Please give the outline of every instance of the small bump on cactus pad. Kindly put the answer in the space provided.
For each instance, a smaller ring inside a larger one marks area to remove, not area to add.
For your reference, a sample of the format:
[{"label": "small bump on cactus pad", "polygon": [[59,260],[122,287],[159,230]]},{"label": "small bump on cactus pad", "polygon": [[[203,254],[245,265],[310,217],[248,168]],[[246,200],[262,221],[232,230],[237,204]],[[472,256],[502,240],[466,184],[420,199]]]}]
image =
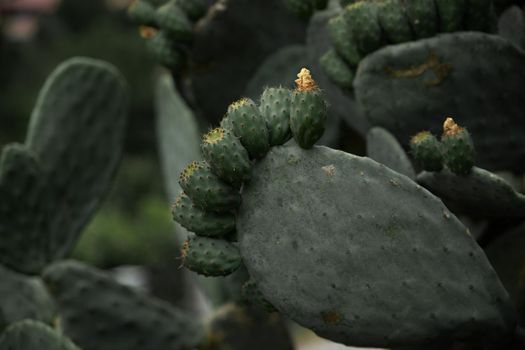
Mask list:
[{"label": "small bump on cactus pad", "polygon": [[236,246],[224,240],[194,236],[189,238],[185,242],[182,249],[182,264],[187,268],[199,274],[207,276],[225,276],[231,274],[241,266],[242,260],[238,250]]},{"label": "small bump on cactus pad", "polygon": [[311,148],[320,138],[324,132],[324,123],[327,117],[327,106],[321,93],[315,82],[307,69],[303,68],[297,76],[296,84],[296,88],[292,95],[290,118],[290,124],[294,139],[302,148]]},{"label": "small bump on cactus pad", "polygon": [[217,237],[224,236],[234,231],[235,231],[235,218],[233,214],[229,213],[225,213],[221,214],[203,210],[194,205],[190,198],[183,192],[177,197],[177,198],[172,208],[173,219],[188,230],[194,232],[199,235],[213,237]]}]

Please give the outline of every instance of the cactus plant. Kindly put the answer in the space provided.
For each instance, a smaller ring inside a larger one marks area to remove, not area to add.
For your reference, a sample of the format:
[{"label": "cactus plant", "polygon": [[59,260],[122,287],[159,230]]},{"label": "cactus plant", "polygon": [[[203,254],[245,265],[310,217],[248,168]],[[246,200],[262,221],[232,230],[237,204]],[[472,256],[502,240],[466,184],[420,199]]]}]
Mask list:
[{"label": "cactus plant", "polygon": [[2,203],[0,233],[2,237],[0,241],[1,263],[10,268],[21,272],[34,274],[40,272],[44,266],[54,260],[63,258],[71,251],[82,229],[93,215],[110,184],[120,158],[124,131],[127,101],[125,85],[120,74],[113,66],[97,60],[82,58],[74,58],[61,64],[48,79],[41,91],[32,114],[25,145],[9,145],[3,149],[0,170],[0,191],[5,199]]},{"label": "cactus plant", "polygon": [[[120,153],[126,100],[122,79],[112,66],[88,59],[74,59],[61,66],[46,83],[33,114],[26,143],[5,146],[0,162],[0,296],[0,347],[23,348],[76,349],[72,341],[85,350],[182,349],[293,349],[284,317],[327,339],[351,346],[415,349],[523,349],[525,345],[525,319],[523,233],[525,214],[522,86],[524,82],[522,36],[511,28],[521,28],[522,9],[503,10],[517,0],[358,0],[330,2],[309,0],[219,0],[136,0],[129,9],[159,62],[170,70],[161,77],[157,90],[157,129],[161,159],[181,250],[172,253],[187,270],[195,273],[180,286],[213,305],[198,311],[188,303],[190,314],[133,287],[121,285],[105,272],[65,258],[106,191]],[[302,18],[296,22],[282,7],[287,3]],[[222,116],[221,124],[199,133]],[[294,86],[292,77],[301,68]],[[495,30],[499,13],[499,35]]]},{"label": "cactus plant", "polygon": [[[294,127],[294,104],[292,99],[290,118],[293,136],[300,141],[273,147],[265,157],[254,163],[251,178],[242,185],[242,203],[237,211],[236,222],[238,245],[197,237],[189,240],[183,250],[184,266],[203,275],[229,274],[238,266],[241,257],[252,279],[243,288],[245,295],[264,301],[289,317],[326,338],[350,345],[365,346],[390,346],[413,345],[464,338],[481,337],[490,342],[500,342],[514,332],[516,317],[506,292],[483,252],[472,237],[469,231],[439,199],[408,178],[372,160],[313,145],[322,131],[325,110],[313,105],[302,112],[309,117],[295,120],[309,130],[307,135],[317,135],[304,143],[305,129]],[[309,72],[303,69],[298,76],[299,91],[306,86],[306,92],[314,91],[316,99],[322,96]],[[449,119],[445,124],[445,135],[442,142],[447,144],[451,127],[464,132]],[[386,256],[390,264],[385,267],[383,259],[375,259],[379,254]],[[409,310],[402,306],[408,298],[412,301]],[[403,152],[405,165],[411,163]],[[432,269],[431,281],[425,273]],[[336,218],[351,215],[343,221]]]}]

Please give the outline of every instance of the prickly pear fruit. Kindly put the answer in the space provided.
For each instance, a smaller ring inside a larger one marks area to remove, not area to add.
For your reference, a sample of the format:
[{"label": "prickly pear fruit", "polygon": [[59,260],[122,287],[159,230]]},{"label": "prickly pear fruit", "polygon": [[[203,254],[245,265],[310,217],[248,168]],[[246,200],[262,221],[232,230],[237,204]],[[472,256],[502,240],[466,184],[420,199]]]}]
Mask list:
[{"label": "prickly pear fruit", "polygon": [[441,140],[443,147],[445,165],[453,172],[461,175],[468,174],[474,164],[475,151],[473,142],[469,132],[465,129],[456,124],[452,118],[447,118],[443,126],[444,131]]},{"label": "prickly pear fruit", "polygon": [[411,138],[410,145],[412,154],[417,163],[425,170],[430,171],[440,171],[443,167],[443,155],[442,146],[438,139],[428,131],[422,131]]},{"label": "prickly pear fruit", "polygon": [[335,49],[348,64],[353,67],[357,66],[361,58],[357,45],[352,32],[352,27],[343,14],[341,14],[330,19],[328,23],[328,29],[331,41]]},{"label": "prickly pear fruit", "polygon": [[413,40],[413,36],[409,20],[403,7],[400,0],[385,0],[378,3],[378,17],[379,23],[384,32],[388,42],[394,44],[406,42]]},{"label": "prickly pear fruit", "polygon": [[294,139],[301,147],[306,149],[311,148],[324,132],[324,123],[327,117],[327,105],[316,83],[312,78],[309,71],[304,67],[298,75],[298,79],[295,81],[296,87],[292,95],[290,118],[290,124]]},{"label": "prickly pear fruit", "polygon": [[175,203],[172,208],[173,219],[190,231],[202,236],[217,237],[226,235],[235,230],[235,219],[234,215],[230,213],[220,214],[212,212],[207,212],[195,206],[187,195],[183,191],[177,198]]},{"label": "prickly pear fruit", "polygon": [[347,90],[351,90],[353,81],[355,74],[344,61],[337,53],[334,49],[327,51],[320,59],[320,64],[323,70],[328,77],[338,86],[343,89]]},{"label": "prickly pear fruit", "polygon": [[369,1],[361,1],[350,5],[344,9],[343,15],[346,20],[351,25],[352,36],[355,40],[358,50],[362,56],[366,55],[380,48],[383,44],[382,30],[379,24],[378,15],[378,7],[377,3]]},{"label": "prickly pear fruit", "polygon": [[157,30],[151,27],[141,27],[140,32],[141,36],[147,39],[147,48],[155,59],[162,65],[171,70],[176,70],[180,68],[184,65],[184,54],[174,45],[172,40],[166,32],[162,30]]},{"label": "prickly pear fruit", "polygon": [[265,120],[261,115],[257,106],[251,99],[243,98],[229,105],[226,117],[221,121],[221,127],[232,131],[235,136],[237,136],[252,158],[259,158],[265,155],[268,151],[270,147],[269,142],[269,132]]},{"label": "prickly pear fruit", "polygon": [[225,276],[231,274],[241,266],[242,260],[238,250],[236,246],[224,240],[196,236],[192,236],[185,241],[182,250],[182,262],[185,267],[199,274],[207,276]]},{"label": "prickly pear fruit", "polygon": [[180,175],[179,182],[180,186],[196,206],[206,211],[224,212],[229,211],[238,207],[240,203],[240,196],[239,192],[218,178],[212,171],[208,163],[204,161],[199,162],[193,161],[183,171]]},{"label": "prickly pear fruit", "polygon": [[266,122],[269,133],[269,142],[271,146],[280,145],[291,139],[290,122],[291,91],[289,89],[281,87],[272,87],[264,90],[260,98],[259,109],[260,112]]},{"label": "prickly pear fruit", "polygon": [[133,21],[138,23],[142,25],[156,26],[156,15],[155,8],[152,4],[147,1],[143,0],[134,0],[128,8],[128,15]]},{"label": "prickly pear fruit", "polygon": [[192,39],[193,34],[192,25],[186,14],[178,5],[176,0],[172,0],[159,7],[156,11],[156,22],[160,28],[168,33],[170,38],[177,40],[187,41]]},{"label": "prickly pear fruit", "polygon": [[243,182],[249,180],[251,172],[251,165],[247,151],[236,136],[229,131],[223,128],[215,128],[203,136],[201,147],[203,155],[210,165],[214,173],[221,179],[232,185],[239,185]]}]

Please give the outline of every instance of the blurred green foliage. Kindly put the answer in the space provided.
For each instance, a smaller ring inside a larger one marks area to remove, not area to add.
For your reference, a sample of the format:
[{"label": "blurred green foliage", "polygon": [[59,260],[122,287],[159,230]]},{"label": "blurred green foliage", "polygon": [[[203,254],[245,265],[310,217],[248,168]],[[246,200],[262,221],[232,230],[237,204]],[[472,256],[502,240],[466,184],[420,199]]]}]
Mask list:
[{"label": "blurred green foliage", "polygon": [[160,172],[156,157],[153,104],[153,88],[155,64],[145,48],[145,44],[138,34],[138,28],[128,20],[125,8],[117,10],[108,7],[105,0],[62,0],[55,14],[38,18],[39,29],[36,35],[28,41],[11,41],[7,38],[0,39],[0,60],[2,64],[0,71],[0,147],[10,142],[23,142],[30,115],[40,89],[49,73],[62,61],[73,56],[87,56],[106,60],[118,67],[127,80],[130,92],[129,120],[126,138],[125,156],[111,192],[101,209],[84,233],[75,250],[74,257],[104,268],[108,268],[124,264],[153,265],[175,263],[178,251],[170,215],[170,203],[165,199]]},{"label": "blurred green foliage", "polygon": [[173,224],[169,215],[169,203],[162,194],[160,172],[157,164],[149,159],[141,157],[128,157],[122,164],[113,189],[101,210],[83,234],[73,254],[74,258],[85,261],[102,268],[109,268],[124,264],[141,265],[160,265],[176,260],[178,252]]},{"label": "blurred green foliage", "polygon": [[38,92],[49,72],[62,61],[72,56],[87,56],[107,60],[118,67],[126,78],[130,89],[131,98],[130,113],[130,124],[128,130],[127,151],[136,152],[153,151],[155,146],[154,141],[152,100],[154,63],[144,48],[144,43],[137,33],[138,28],[127,19],[125,10],[111,11],[104,6],[101,0],[93,1],[63,0],[55,16],[40,18],[40,29],[36,37],[27,42],[9,42],[5,39],[0,48],[0,58],[2,62],[0,73],[0,115],[2,119],[2,128],[0,128],[0,144],[22,140],[27,123]]}]

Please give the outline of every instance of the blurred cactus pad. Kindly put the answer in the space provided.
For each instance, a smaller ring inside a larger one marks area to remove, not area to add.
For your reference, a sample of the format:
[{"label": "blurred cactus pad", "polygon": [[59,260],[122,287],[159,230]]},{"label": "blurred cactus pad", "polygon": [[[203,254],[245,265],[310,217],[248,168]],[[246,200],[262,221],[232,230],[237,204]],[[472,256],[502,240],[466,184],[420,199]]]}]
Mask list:
[{"label": "blurred cactus pad", "polygon": [[[34,102],[24,139],[2,145],[0,159],[0,350],[296,350],[372,348],[408,350],[525,350],[525,9],[523,0],[133,0],[117,9],[114,18],[135,31],[134,53],[152,58],[135,72],[104,60],[80,55],[64,60],[49,75]],[[80,10],[65,6],[71,24]],[[149,138],[136,137],[149,130]]]}]

